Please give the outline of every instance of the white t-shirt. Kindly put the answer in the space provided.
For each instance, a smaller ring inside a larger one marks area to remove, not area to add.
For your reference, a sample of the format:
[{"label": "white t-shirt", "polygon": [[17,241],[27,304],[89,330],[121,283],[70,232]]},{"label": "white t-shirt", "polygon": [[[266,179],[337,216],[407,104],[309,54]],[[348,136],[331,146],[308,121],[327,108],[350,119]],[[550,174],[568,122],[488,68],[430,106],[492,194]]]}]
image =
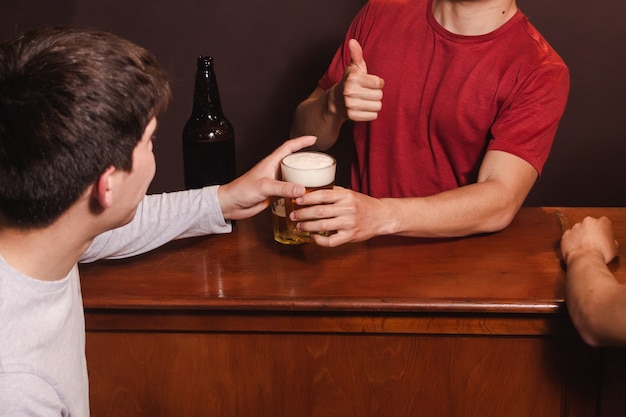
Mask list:
[{"label": "white t-shirt", "polygon": [[[0,417],[58,416],[89,417],[89,393],[85,351],[85,327],[78,266],[74,266],[66,278],[58,281],[43,281],[30,278],[8,265],[0,253]],[[90,262],[106,258],[123,258],[144,253],[172,240],[187,237],[231,232],[231,225],[224,220],[217,198],[217,186],[201,189],[147,196],[143,199],[132,222],[124,226],[98,235],[79,262]]]}]

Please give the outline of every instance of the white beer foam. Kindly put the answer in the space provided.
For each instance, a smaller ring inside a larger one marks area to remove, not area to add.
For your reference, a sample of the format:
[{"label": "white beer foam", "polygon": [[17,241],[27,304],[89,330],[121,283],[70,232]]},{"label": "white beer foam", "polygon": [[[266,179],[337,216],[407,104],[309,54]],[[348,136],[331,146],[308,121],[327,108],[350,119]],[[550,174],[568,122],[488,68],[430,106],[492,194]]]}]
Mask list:
[{"label": "white beer foam", "polygon": [[334,158],[326,154],[318,152],[298,152],[284,157],[281,164],[282,180],[298,184],[307,187],[321,187],[333,183],[335,178],[336,164]]}]

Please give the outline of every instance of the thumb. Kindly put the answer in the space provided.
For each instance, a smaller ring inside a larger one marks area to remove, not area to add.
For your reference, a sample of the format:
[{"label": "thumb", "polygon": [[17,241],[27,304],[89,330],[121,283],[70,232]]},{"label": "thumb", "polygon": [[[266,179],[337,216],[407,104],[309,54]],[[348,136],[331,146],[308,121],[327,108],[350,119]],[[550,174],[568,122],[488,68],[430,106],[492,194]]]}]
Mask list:
[{"label": "thumb", "polygon": [[363,57],[363,51],[361,46],[356,39],[350,39],[348,46],[350,52],[351,64],[359,68],[363,73],[367,74],[367,66],[365,61]]}]

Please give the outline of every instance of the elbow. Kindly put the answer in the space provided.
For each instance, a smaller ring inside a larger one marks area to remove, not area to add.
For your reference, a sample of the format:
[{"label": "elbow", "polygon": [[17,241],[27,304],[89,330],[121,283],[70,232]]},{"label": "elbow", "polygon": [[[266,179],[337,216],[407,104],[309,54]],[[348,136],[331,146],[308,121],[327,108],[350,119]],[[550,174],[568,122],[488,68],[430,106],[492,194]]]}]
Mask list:
[{"label": "elbow", "polygon": [[[483,232],[491,233],[500,231],[506,228],[511,224],[525,200],[537,176],[537,171],[529,165],[522,170],[518,165],[517,171],[520,178],[511,178],[511,175],[506,175],[498,174],[497,170],[493,168],[490,170],[495,172],[490,175],[481,171],[478,181],[475,185],[477,195],[481,195],[482,200],[479,205],[483,211],[482,222]],[[496,154],[486,154],[485,161],[487,156],[491,156],[492,165]],[[503,162],[495,162],[496,166]]]},{"label": "elbow", "polygon": [[572,318],[573,323],[583,341],[588,345],[592,347],[597,348],[605,346],[609,344],[609,343],[599,330],[600,326],[594,322],[593,318],[585,317],[578,317],[578,319]]},{"label": "elbow", "polygon": [[483,224],[483,230],[480,232],[487,233],[493,233],[501,231],[508,227],[512,222],[516,215],[520,207],[502,207],[502,208],[495,210],[491,213]]},{"label": "elbow", "polygon": [[602,308],[598,303],[594,297],[588,297],[583,300],[568,300],[568,309],[570,313],[570,317],[573,324],[583,341],[590,346],[596,348],[610,345],[613,341],[610,337],[610,327],[606,322]]},{"label": "elbow", "polygon": [[516,215],[517,210],[514,211],[510,210],[505,210],[494,222],[492,226],[494,231],[500,231],[508,227],[512,222]]},{"label": "elbow", "polygon": [[606,344],[602,339],[596,337],[596,335],[590,334],[585,334],[581,333],[581,336],[584,342],[588,345],[594,348],[599,348],[607,345]]}]

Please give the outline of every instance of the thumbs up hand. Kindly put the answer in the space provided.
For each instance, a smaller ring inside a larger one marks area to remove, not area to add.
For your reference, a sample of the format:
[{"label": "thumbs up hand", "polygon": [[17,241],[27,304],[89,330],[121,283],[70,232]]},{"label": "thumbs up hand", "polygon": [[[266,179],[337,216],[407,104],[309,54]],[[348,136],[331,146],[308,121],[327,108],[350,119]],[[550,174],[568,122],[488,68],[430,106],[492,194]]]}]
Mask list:
[{"label": "thumbs up hand", "polygon": [[346,119],[354,121],[371,121],[376,119],[382,107],[384,80],[376,75],[368,74],[367,70],[367,66],[363,56],[363,50],[357,40],[351,39],[348,44],[350,52],[351,61],[350,65],[346,68],[342,81],[336,85],[332,97],[336,111]]}]

